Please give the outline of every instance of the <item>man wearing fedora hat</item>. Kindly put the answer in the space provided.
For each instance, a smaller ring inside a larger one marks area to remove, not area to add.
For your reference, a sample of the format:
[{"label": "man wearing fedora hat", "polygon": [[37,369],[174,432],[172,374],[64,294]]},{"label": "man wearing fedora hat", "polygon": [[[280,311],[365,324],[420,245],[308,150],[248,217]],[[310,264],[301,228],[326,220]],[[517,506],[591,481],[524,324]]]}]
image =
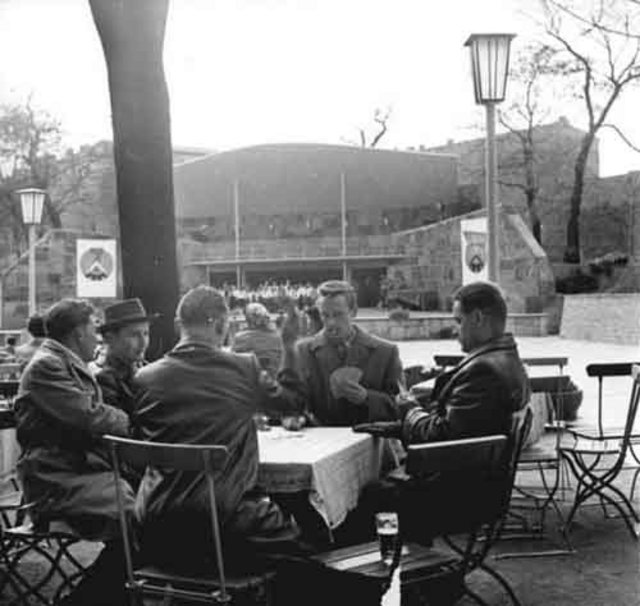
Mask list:
[{"label": "man wearing fedora hat", "polygon": [[105,308],[103,324],[99,328],[106,347],[103,358],[93,364],[94,373],[102,390],[104,401],[123,410],[130,415],[134,412],[134,397],[132,383],[134,374],[144,363],[144,355],[149,343],[149,325],[154,316],[148,315],[140,299],[133,298],[117,302]]}]

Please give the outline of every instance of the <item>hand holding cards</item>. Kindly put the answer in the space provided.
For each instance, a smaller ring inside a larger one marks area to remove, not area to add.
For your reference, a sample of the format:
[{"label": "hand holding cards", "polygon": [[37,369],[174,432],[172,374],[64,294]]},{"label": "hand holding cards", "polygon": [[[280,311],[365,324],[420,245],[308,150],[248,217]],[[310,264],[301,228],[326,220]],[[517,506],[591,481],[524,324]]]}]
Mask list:
[{"label": "hand holding cards", "polygon": [[367,397],[366,389],[359,384],[359,382],[363,374],[361,369],[351,366],[345,366],[337,369],[331,374],[329,382],[331,392],[334,398],[345,398],[350,401],[356,403],[362,403]]}]

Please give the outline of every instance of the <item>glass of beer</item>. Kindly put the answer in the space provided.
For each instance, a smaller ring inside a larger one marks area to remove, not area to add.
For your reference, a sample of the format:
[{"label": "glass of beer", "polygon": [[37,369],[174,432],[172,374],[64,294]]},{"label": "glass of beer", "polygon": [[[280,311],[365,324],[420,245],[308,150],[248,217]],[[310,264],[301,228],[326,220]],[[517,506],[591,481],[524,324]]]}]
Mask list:
[{"label": "glass of beer", "polygon": [[388,566],[392,565],[394,553],[399,539],[399,525],[398,514],[395,512],[382,512],[376,514],[376,529],[378,538],[381,557],[384,564]]}]

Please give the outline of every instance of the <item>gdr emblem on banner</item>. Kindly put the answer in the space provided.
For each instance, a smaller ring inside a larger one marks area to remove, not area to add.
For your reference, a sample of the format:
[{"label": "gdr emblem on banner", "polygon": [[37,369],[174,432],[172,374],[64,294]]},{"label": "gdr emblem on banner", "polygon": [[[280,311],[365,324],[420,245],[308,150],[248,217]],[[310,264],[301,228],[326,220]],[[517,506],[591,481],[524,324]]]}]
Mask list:
[{"label": "gdr emblem on banner", "polygon": [[77,239],[77,289],[79,297],[116,297],[116,263],[115,240],[91,240]]},{"label": "gdr emblem on banner", "polygon": [[488,270],[487,263],[488,259],[487,250],[487,222],[486,217],[476,217],[474,218],[461,220],[460,227],[461,254],[460,259],[462,274],[462,284],[466,284],[480,280],[488,280]]},{"label": "gdr emblem on banner", "polygon": [[84,252],[80,258],[80,267],[82,272],[86,278],[95,281],[103,280],[109,277],[114,268],[114,261],[112,255],[103,248],[93,247]]},{"label": "gdr emblem on banner", "polygon": [[466,242],[465,255],[465,262],[469,270],[474,274],[478,274],[482,272],[486,265],[486,233],[465,231],[464,234]]}]

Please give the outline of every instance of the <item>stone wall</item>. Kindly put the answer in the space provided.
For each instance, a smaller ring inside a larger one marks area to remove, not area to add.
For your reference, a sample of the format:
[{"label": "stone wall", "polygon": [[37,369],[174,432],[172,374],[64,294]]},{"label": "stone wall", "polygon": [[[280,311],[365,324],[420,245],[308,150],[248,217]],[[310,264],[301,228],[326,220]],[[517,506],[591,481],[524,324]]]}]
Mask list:
[{"label": "stone wall", "polygon": [[560,336],[570,339],[622,344],[640,344],[640,294],[604,294],[565,295]]},{"label": "stone wall", "polygon": [[[452,338],[458,328],[451,314],[431,314],[428,316],[424,316],[398,321],[381,318],[355,318],[356,323],[365,330],[380,337],[394,341]],[[546,314],[509,314],[507,321],[507,331],[511,332],[516,336],[546,336],[547,318]]]},{"label": "stone wall", "polygon": [[[388,275],[393,278],[403,277],[405,282],[419,295],[430,300],[438,300],[438,309],[450,309],[452,294],[462,285],[462,259],[460,225],[462,219],[484,216],[485,211],[481,210],[432,225],[399,233],[396,237],[396,243],[403,248],[408,255],[407,259],[389,268]],[[552,271],[545,253],[535,240],[521,217],[512,213],[501,213],[500,220],[501,231],[500,246],[501,250],[500,273],[500,284],[504,291],[510,312],[539,312],[543,310],[547,300],[554,292]]]},{"label": "stone wall", "polygon": [[[422,315],[399,321],[381,317],[356,317],[355,321],[357,325],[366,331],[379,337],[394,341],[446,339],[453,338],[457,330],[456,322],[450,313]],[[506,330],[519,337],[528,336],[546,336],[547,314],[508,314]],[[232,321],[234,334],[246,328],[246,322],[242,316],[235,316]]]}]

